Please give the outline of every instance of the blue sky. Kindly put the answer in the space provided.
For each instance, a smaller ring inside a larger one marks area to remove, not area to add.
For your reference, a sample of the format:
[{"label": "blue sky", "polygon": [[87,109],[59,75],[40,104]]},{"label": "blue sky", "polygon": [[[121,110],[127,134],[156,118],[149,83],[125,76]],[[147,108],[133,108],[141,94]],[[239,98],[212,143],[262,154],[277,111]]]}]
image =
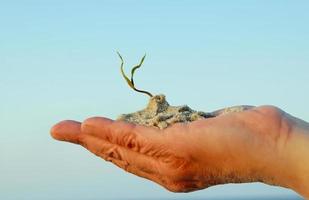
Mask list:
[{"label": "blue sky", "polygon": [[54,141],[49,137],[49,129],[56,122],[65,119],[82,120],[91,116],[103,116],[114,118],[119,114],[131,112],[141,108],[147,103],[147,98],[130,90],[120,76],[119,67],[120,62],[116,54],[117,50],[121,52],[125,60],[127,70],[139,61],[143,54],[148,53],[143,67],[136,75],[136,83],[140,88],[149,90],[153,93],[165,93],[171,105],[187,104],[198,110],[210,111],[227,106],[242,104],[260,105],[269,104],[275,105],[300,118],[309,121],[308,105],[309,99],[309,25],[309,1],[260,0],[210,1],[169,0],[143,1],[124,0],[106,1],[15,0],[8,1],[0,0],[0,120],[1,124],[0,143],[0,199],[77,199],[117,199],[127,197],[144,199],[163,198],[187,198],[232,195],[296,195],[289,190],[258,184],[228,185],[220,186],[189,194],[173,194],[152,183],[126,173],[92,155],[78,146]]}]

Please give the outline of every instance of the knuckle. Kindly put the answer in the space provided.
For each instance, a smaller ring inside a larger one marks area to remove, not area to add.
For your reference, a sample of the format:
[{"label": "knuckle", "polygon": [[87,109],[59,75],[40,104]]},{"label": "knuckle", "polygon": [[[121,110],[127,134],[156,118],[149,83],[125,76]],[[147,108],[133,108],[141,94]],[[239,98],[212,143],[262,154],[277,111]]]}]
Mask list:
[{"label": "knuckle", "polygon": [[121,168],[127,172],[132,173],[132,169],[129,164],[129,163],[123,160],[119,160],[114,158],[108,157],[107,156],[106,160],[113,163],[115,165],[119,167],[120,168]]},{"label": "knuckle", "polygon": [[169,191],[177,193],[184,193],[189,192],[195,190],[191,187],[187,187],[189,186],[185,183],[181,182],[174,182],[176,183],[171,183],[166,187]]},{"label": "knuckle", "polygon": [[124,147],[125,147],[129,149],[133,149],[137,147],[135,146],[138,146],[137,142],[137,138],[136,134],[133,133],[133,132],[130,132],[126,133],[123,137],[123,142],[122,140]]},{"label": "knuckle", "polygon": [[166,188],[170,191],[180,193],[185,193],[195,191],[200,189],[204,189],[209,187],[209,185],[204,183],[200,180],[196,180],[190,179],[189,180],[175,181],[169,182],[166,186]]},{"label": "knuckle", "polygon": [[119,148],[115,145],[113,146],[111,146],[108,150],[102,149],[101,153],[103,154],[107,157],[108,157],[119,160],[123,160],[123,157],[121,153],[121,149]]},{"label": "knuckle", "polygon": [[99,117],[92,117],[85,119],[83,122],[83,124],[87,124],[86,125],[95,123],[96,122],[99,120]]},{"label": "knuckle", "polygon": [[93,127],[98,125],[99,123],[102,126],[106,126],[111,124],[112,122],[113,124],[113,120],[103,117],[99,117],[97,115],[96,117],[92,117],[85,119],[82,123],[82,130],[84,126],[85,127]]},{"label": "knuckle", "polygon": [[168,177],[168,181],[176,182],[180,182],[184,180],[189,180],[193,179],[194,176],[195,178],[196,173],[192,168],[192,166],[186,162],[182,161],[180,165],[174,166],[169,165],[165,166],[164,174]]},{"label": "knuckle", "polygon": [[279,108],[275,106],[271,105],[266,105],[262,106],[258,108],[260,112],[266,115],[271,116],[281,116],[283,113],[283,111]]},{"label": "knuckle", "polygon": [[167,166],[170,170],[169,170],[172,175],[177,178],[186,177],[190,175],[190,170],[192,166],[191,162],[183,158],[176,157],[174,156],[170,156],[169,158],[164,160]]},{"label": "knuckle", "polygon": [[88,149],[88,146],[86,141],[85,136],[84,134],[80,134],[78,137],[79,144],[87,149]]},{"label": "knuckle", "polygon": [[146,143],[145,137],[144,139],[141,134],[139,134],[136,130],[136,126],[132,124],[126,124],[128,123],[124,124],[126,126],[125,129],[122,133],[121,141],[119,141],[122,146],[126,148],[136,152],[140,152],[142,147],[142,146],[146,146],[147,141]]}]

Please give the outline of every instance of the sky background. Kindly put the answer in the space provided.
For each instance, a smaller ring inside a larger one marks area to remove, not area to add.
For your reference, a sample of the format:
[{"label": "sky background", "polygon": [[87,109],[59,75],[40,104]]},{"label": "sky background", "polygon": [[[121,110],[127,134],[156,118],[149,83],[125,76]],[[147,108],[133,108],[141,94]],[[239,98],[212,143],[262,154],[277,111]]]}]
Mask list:
[{"label": "sky background", "polygon": [[224,185],[186,194],[174,194],[150,182],[127,173],[91,154],[79,146],[55,141],[49,135],[50,126],[63,119],[72,119],[81,121],[92,116],[103,116],[111,118],[140,109],[147,104],[147,97],[131,91],[120,75],[119,67],[120,61],[116,54],[117,49],[125,58],[127,73],[133,65],[138,63],[143,54],[148,53],[144,65],[136,74],[136,86],[156,94],[165,93],[170,104],[177,105],[187,104],[197,110],[210,111],[228,106],[243,104],[258,105],[270,104],[275,105],[300,118],[309,121],[308,103],[309,99],[309,2],[305,0],[249,0],[219,1],[169,0],[144,1],[124,0],[97,1],[61,0],[0,0],[0,178],[0,199],[10,200],[29,199],[61,200],[86,199],[90,200],[109,199],[198,199],[217,197],[228,199],[244,197],[280,197],[298,198],[295,193],[286,189],[259,184]]}]

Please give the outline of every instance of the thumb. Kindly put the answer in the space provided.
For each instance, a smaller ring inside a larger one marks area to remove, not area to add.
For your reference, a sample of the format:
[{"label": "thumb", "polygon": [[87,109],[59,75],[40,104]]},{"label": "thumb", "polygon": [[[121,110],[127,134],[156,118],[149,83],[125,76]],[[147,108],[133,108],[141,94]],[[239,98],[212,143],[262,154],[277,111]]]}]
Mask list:
[{"label": "thumb", "polygon": [[80,144],[79,139],[81,131],[81,123],[76,121],[70,120],[66,120],[58,123],[51,128],[50,133],[53,138],[57,140],[69,142],[77,144]]}]

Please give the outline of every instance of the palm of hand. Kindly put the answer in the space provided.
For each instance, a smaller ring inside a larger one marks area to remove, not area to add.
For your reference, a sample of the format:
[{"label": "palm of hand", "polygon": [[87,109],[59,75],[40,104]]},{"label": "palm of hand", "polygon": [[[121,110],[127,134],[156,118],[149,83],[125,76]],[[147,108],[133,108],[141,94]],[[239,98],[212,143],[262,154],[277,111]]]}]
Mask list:
[{"label": "palm of hand", "polygon": [[273,107],[265,106],[238,113],[233,113],[209,119],[201,120],[186,124],[176,124],[166,129],[162,130],[127,123],[119,121],[114,121],[100,117],[90,118],[81,123],[73,121],[63,121],[53,127],[51,133],[54,138],[82,145],[96,155],[131,173],[151,180],[174,192],[186,192],[205,188],[212,185],[235,182],[242,182],[263,181],[272,183],[276,181],[263,176],[265,165],[261,160],[268,161],[274,157],[274,152],[278,152],[287,139],[289,131],[289,123],[284,116],[283,112]]}]

